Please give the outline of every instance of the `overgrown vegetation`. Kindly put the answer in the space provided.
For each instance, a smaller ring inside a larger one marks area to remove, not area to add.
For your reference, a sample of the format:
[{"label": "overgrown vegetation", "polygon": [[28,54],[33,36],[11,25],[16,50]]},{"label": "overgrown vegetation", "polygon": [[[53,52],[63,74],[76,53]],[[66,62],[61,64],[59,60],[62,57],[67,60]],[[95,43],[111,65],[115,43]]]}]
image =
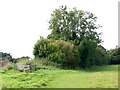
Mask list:
[{"label": "overgrown vegetation", "polygon": [[57,40],[47,39],[41,38],[36,44],[34,48],[34,50],[33,54],[34,54],[36,58],[44,58],[51,62],[58,63],[56,64],[61,64],[61,66],[66,66],[73,67],[78,66],[79,62],[80,62],[79,53],[78,49],[77,48],[74,44],[70,42],[66,42],[62,40]]},{"label": "overgrown vegetation", "polygon": [[102,39],[101,41],[100,34],[102,33],[97,33],[96,28],[97,30],[100,26],[95,23],[97,19],[97,18],[93,13],[87,12],[81,10],[77,10],[76,8],[71,9],[73,10],[68,10],[66,6],[62,6],[58,9],[55,9],[55,10],[51,16],[49,29],[52,30],[50,36],[49,34],[47,39],[43,38],[40,38],[40,40],[38,40],[34,47],[34,49],[33,53],[35,57],[40,58],[44,58],[51,61],[57,63],[62,65],[60,66],[65,66],[73,68],[77,67],[81,67],[85,68],[87,67],[91,67],[95,65],[105,65],[109,64],[109,60],[106,49],[102,46],[101,45]]},{"label": "overgrown vegetation", "polygon": [[62,68],[60,66],[60,64],[58,64],[49,60],[43,58],[41,59],[37,58],[32,60],[24,59],[21,60],[17,63],[22,63],[23,65],[30,64],[31,68],[33,68],[32,71],[35,71],[41,69],[47,69],[51,70],[52,68],[52,70],[60,68],[58,69]]}]

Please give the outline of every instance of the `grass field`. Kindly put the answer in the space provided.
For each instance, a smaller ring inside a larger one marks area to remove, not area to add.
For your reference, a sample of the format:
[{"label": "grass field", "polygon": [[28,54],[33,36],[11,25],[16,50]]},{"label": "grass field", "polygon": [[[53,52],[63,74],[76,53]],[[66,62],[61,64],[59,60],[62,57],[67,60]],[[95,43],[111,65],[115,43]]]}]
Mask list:
[{"label": "grass field", "polygon": [[3,87],[14,88],[118,88],[118,65],[110,65],[108,66],[100,66],[94,67],[90,69],[71,70],[55,69],[57,70],[45,70],[41,69],[41,70],[34,71],[31,73],[25,73],[14,70],[9,70],[1,69],[0,73],[2,74],[2,85]]}]

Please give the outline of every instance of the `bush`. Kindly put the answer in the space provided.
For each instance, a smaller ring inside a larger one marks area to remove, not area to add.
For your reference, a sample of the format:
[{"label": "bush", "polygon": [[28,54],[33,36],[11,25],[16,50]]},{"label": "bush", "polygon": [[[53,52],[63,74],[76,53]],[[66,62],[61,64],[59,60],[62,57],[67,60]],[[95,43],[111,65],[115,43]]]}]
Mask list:
[{"label": "bush", "polygon": [[12,64],[13,63],[9,63],[4,67],[7,68],[9,70],[13,69],[14,68]]},{"label": "bush", "polygon": [[93,66],[94,64],[95,66],[95,61],[94,57],[95,53],[96,45],[94,45],[94,43],[90,41],[89,41],[86,39],[85,39],[82,41],[81,42],[78,47],[79,47],[80,55],[81,60],[80,65],[80,66],[84,68]]},{"label": "bush", "polygon": [[40,38],[40,40],[38,40],[34,47],[34,49],[33,53],[36,58],[38,57],[39,58],[45,58],[49,61],[51,61],[62,65],[63,66],[68,66],[73,67],[78,66],[79,62],[80,62],[80,58],[78,49],[77,48],[73,43],[64,41],[62,40],[55,40]]},{"label": "bush", "polygon": [[107,52],[102,46],[98,46],[96,49],[95,59],[96,65],[108,65],[110,62],[109,58],[107,54]]},{"label": "bush", "polygon": [[118,56],[113,56],[112,55],[111,60],[110,64],[120,64],[120,55],[116,55]]},{"label": "bush", "polygon": [[107,52],[105,48],[101,46],[97,46],[97,43],[95,46],[95,43],[87,40],[86,39],[82,41],[81,42],[79,46],[79,49],[81,57],[81,59],[80,66],[84,68],[89,67],[96,65],[105,65],[109,64],[109,58],[107,54]]},{"label": "bush", "polygon": [[48,39],[40,38],[37,42],[34,47],[34,49],[33,53],[35,57],[36,58],[43,59],[41,58],[45,59],[44,62],[44,64],[49,65],[52,63],[53,63],[60,65],[62,66],[60,67],[66,67],[71,68],[82,67],[84,68],[89,67],[89,68],[95,65],[106,65],[110,63],[109,58],[107,54],[107,52],[105,48],[101,46],[97,45],[97,43],[93,41],[86,39],[82,40],[79,45],[75,45],[75,43],[71,41],[72,42],[69,42],[61,40]]},{"label": "bush", "polygon": [[118,47],[116,47],[116,48],[108,50],[108,54],[110,59],[110,64],[120,64],[120,48]]},{"label": "bush", "polygon": [[12,63],[8,63],[4,68],[8,70],[13,70],[11,69],[16,70],[17,67],[16,64]]}]

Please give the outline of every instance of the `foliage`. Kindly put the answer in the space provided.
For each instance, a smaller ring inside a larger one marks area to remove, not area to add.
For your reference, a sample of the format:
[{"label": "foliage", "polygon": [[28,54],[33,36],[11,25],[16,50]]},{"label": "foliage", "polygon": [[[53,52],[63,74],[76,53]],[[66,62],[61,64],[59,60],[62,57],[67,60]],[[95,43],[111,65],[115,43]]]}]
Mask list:
[{"label": "foliage", "polygon": [[10,53],[6,53],[0,52],[0,59],[3,60],[7,60],[12,61],[12,55],[11,57]]},{"label": "foliage", "polygon": [[22,60],[23,62],[23,60],[27,61],[25,60],[30,60],[30,57],[28,56],[24,56],[14,59],[14,62],[17,63],[21,61]]},{"label": "foliage", "polygon": [[75,8],[71,9],[73,10],[69,10],[68,11],[67,6],[62,6],[58,9],[55,9],[53,12],[53,14],[51,14],[51,18],[49,22],[50,24],[49,29],[53,31],[51,33],[48,37],[48,38],[57,39],[68,41],[71,40],[75,42],[77,44],[79,44],[82,40],[86,38],[97,43],[100,43],[101,41],[100,37],[100,33],[97,33],[95,30],[101,26],[95,23],[97,19],[97,17],[92,13],[86,11],[78,10]]},{"label": "foliage", "polygon": [[110,64],[120,64],[120,48],[118,47],[116,47],[116,48],[108,50],[108,54],[110,58],[111,61]]},{"label": "foliage", "polygon": [[7,68],[9,70],[13,69],[12,63],[11,65],[10,63],[4,68]]},{"label": "foliage", "polygon": [[71,9],[73,10],[68,10],[67,6],[62,6],[58,9],[55,9],[51,15],[51,18],[49,22],[50,24],[49,29],[52,30],[50,35],[48,35],[47,39],[41,38],[37,42],[34,47],[34,49],[33,53],[35,57],[41,58],[45,58],[50,61],[60,64],[64,67],[64,66],[73,67],[71,68],[80,66],[84,68],[89,67],[91,67],[95,65],[104,65],[109,64],[108,56],[106,50],[105,51],[104,47],[100,46],[102,41],[100,37],[101,33],[99,33],[95,30],[101,26],[96,24],[97,18],[93,13],[88,12],[80,10],[78,10],[75,8]]},{"label": "foliage", "polygon": [[29,61],[30,57],[28,56],[23,56],[19,58],[16,58],[17,60],[22,59],[28,59]]},{"label": "foliage", "polygon": [[[46,50],[47,48],[46,49],[48,42],[49,44],[49,40],[42,38],[39,39],[41,40],[38,40],[34,47],[33,53],[36,59],[36,57],[42,58],[40,57],[47,57],[47,54],[50,52]],[[50,51],[52,51],[52,48],[50,48]]]},{"label": "foliage", "polygon": [[82,41],[79,46],[79,49],[81,57],[79,58],[81,58],[81,62],[80,63],[81,67],[85,67],[83,68],[87,67],[90,67],[96,65],[108,65],[110,62],[106,49],[102,46],[101,45],[97,45],[94,43],[85,39],[85,40]]},{"label": "foliage", "polygon": [[46,58],[46,59],[51,61],[54,62],[58,63],[64,66],[73,66],[73,67],[79,64],[80,59],[79,56],[79,52],[76,46],[73,44],[69,42],[66,42],[62,40],[56,40],[48,39],[40,38],[42,39],[38,40],[34,47],[33,55],[34,54],[36,58],[38,57],[41,58]]},{"label": "foliage", "polygon": [[8,62],[1,68],[5,68],[7,70],[16,70],[16,64],[9,62]]},{"label": "foliage", "polygon": [[79,46],[79,49],[81,57],[80,56],[81,60],[80,65],[85,68],[86,67],[90,67],[94,65],[95,65],[94,57],[95,53],[96,46],[95,46],[93,42],[92,44],[92,42],[85,39],[82,41],[81,42]]},{"label": "foliage", "polygon": [[106,65],[110,64],[110,62],[109,57],[105,48],[101,46],[98,46],[96,49],[95,60],[96,60],[95,64],[96,62],[96,65]]}]

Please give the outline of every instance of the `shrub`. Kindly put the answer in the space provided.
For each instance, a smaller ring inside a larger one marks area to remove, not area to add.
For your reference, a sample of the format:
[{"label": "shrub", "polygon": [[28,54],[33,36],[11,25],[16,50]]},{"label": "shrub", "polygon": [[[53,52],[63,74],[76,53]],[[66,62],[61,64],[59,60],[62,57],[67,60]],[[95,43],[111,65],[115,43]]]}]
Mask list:
[{"label": "shrub", "polygon": [[80,66],[84,68],[89,67],[89,68],[95,65],[104,65],[109,64],[110,60],[109,62],[109,57],[108,57],[106,49],[104,47],[97,45],[97,43],[91,40],[87,39],[82,40],[79,45],[75,45],[75,43],[71,41],[67,42],[69,41],[58,40],[50,39],[40,38],[37,42],[34,47],[33,53],[35,57],[36,58],[43,59],[41,58],[45,59],[44,62],[45,65],[50,65],[51,63],[55,63],[57,66],[57,64],[63,66],[61,67],[66,67],[73,68],[80,67]]},{"label": "shrub", "polygon": [[110,59],[110,64],[120,64],[120,48],[118,47],[116,47],[116,48],[108,50],[108,54]]},{"label": "shrub", "polygon": [[38,40],[34,47],[34,49],[33,53],[35,57],[41,58],[45,58],[50,61],[60,64],[63,66],[70,66],[74,67],[78,65],[78,62],[80,62],[79,53],[78,49],[77,48],[73,43],[64,41],[62,40],[55,40],[40,38],[40,40]]},{"label": "shrub", "polygon": [[109,57],[108,57],[106,49],[101,46],[98,46],[96,49],[95,59],[96,61],[96,65],[105,65],[109,64]]},{"label": "shrub", "polygon": [[81,57],[80,56],[81,59],[80,66],[85,68],[86,67],[90,67],[96,65],[105,65],[109,64],[109,58],[107,54],[107,52],[105,48],[101,46],[97,46],[97,43],[95,46],[95,43],[91,41],[89,41],[85,39],[86,40],[81,41],[80,46],[79,44],[79,49]]},{"label": "shrub", "polygon": [[94,64],[95,66],[95,62],[94,58],[96,45],[95,46],[93,42],[89,41],[86,39],[85,39],[82,41],[81,42],[78,47],[79,47],[80,55],[81,60],[80,65],[80,66],[84,68],[93,66]]},{"label": "shrub", "polygon": [[13,67],[12,63],[8,63],[5,67],[6,68],[9,70],[13,69]]}]

